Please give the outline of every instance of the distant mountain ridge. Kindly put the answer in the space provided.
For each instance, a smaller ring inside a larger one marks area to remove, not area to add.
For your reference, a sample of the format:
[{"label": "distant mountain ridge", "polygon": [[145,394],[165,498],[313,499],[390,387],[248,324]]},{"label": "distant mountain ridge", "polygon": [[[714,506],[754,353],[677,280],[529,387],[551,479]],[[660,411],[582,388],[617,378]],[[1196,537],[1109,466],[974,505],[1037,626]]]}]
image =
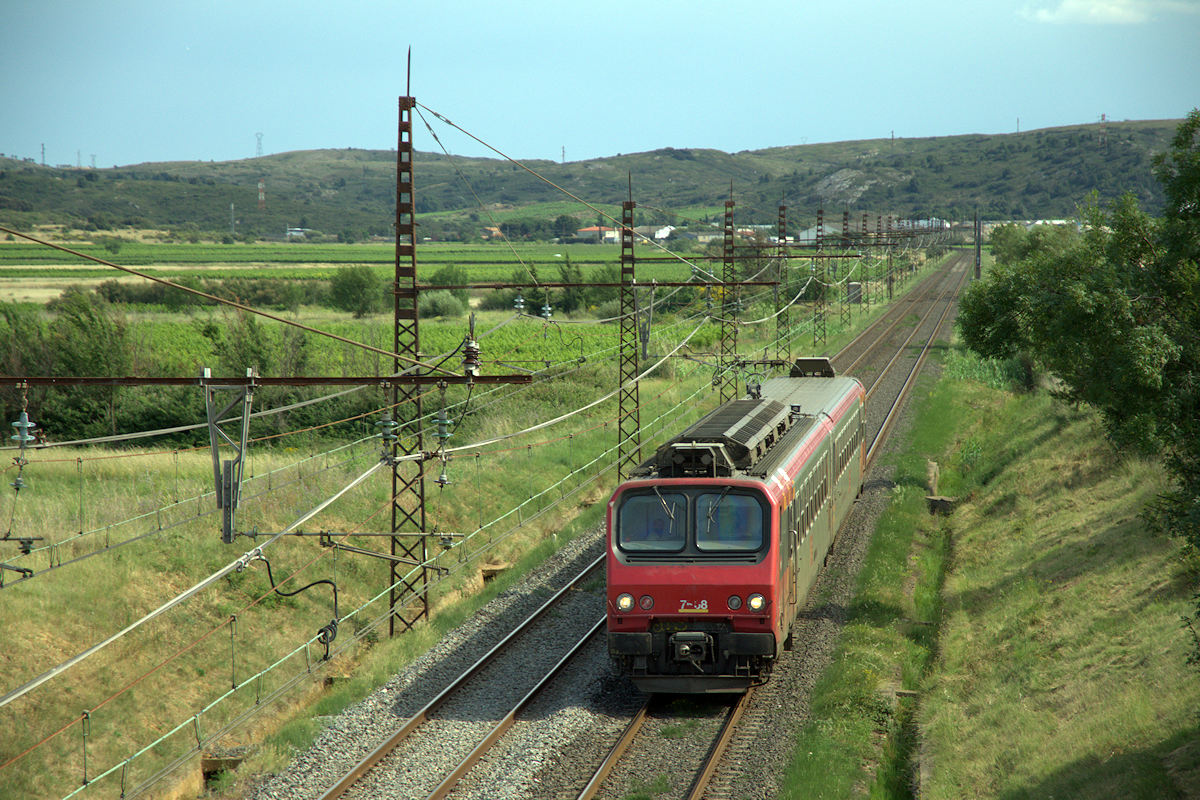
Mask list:
[{"label": "distant mountain ridge", "polygon": [[[738,223],[774,223],[781,202],[798,225],[811,220],[821,206],[830,217],[888,214],[968,220],[977,210],[984,219],[1062,218],[1072,215],[1078,202],[1093,190],[1104,200],[1132,191],[1146,209],[1158,213],[1164,200],[1151,171],[1153,155],[1165,149],[1180,120],[1155,120],[1069,126],[1009,134],[866,140],[778,147],[732,154],[710,149],[671,148],[563,164],[539,159],[525,164],[588,202],[611,208],[628,197],[631,178],[640,222],[671,222],[673,212],[721,209],[732,188]],[[390,235],[394,217],[395,153],[381,150],[326,150],[288,152],[239,161],[150,163],[105,169],[43,167],[26,161],[0,158],[0,222],[23,229],[39,223],[64,223],[101,229],[122,226],[282,237],[287,227],[302,227],[348,238]],[[516,165],[500,160],[417,152],[415,168],[417,216],[426,234],[473,237],[492,220],[551,220],[564,213],[592,225],[598,216]],[[265,208],[258,208],[258,181],[265,183]],[[479,209],[472,190],[490,210]]]}]

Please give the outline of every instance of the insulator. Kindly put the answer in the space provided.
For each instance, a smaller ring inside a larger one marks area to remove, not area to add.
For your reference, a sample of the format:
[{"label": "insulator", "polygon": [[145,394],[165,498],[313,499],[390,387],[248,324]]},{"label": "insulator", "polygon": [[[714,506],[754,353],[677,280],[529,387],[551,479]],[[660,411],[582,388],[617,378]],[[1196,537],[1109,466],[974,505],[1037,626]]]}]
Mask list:
[{"label": "insulator", "polygon": [[438,429],[436,435],[437,438],[443,441],[447,440],[451,436],[448,429],[449,421],[446,415],[445,409],[440,409],[436,418]]},{"label": "insulator", "polygon": [[13,427],[17,429],[17,433],[10,437],[12,441],[17,442],[20,447],[24,448],[26,444],[35,440],[34,436],[29,434],[29,430],[38,426],[34,423],[30,422],[26,411],[22,411],[18,421],[11,423]]},{"label": "insulator", "polygon": [[478,376],[480,373],[480,358],[481,350],[477,342],[472,339],[468,339],[464,346],[464,355],[462,360],[462,364],[464,375],[471,376]]},{"label": "insulator", "polygon": [[549,320],[552,315],[552,310],[550,305],[547,303],[542,306],[541,315],[544,319]]},{"label": "insulator", "polygon": [[386,443],[390,443],[395,442],[398,438],[396,431],[400,424],[386,416],[384,418],[376,422],[375,426],[379,431],[380,438]]},{"label": "insulator", "polygon": [[525,301],[521,293],[519,293],[514,300],[514,309],[519,313],[523,313],[525,305]]},{"label": "insulator", "polygon": [[15,491],[19,492],[23,488],[27,485],[24,483],[23,478],[19,473],[13,482],[9,484],[14,487]]},{"label": "insulator", "polygon": [[338,630],[338,619],[332,619],[329,624],[322,627],[318,630],[317,640],[323,645],[324,649],[323,660],[329,660],[329,649],[330,645],[336,638]]},{"label": "insulator", "polygon": [[441,466],[440,474],[435,481],[440,487],[444,487],[450,484],[451,480],[448,476],[446,466],[446,461],[443,459]]},{"label": "insulator", "polygon": [[338,622],[335,618],[329,624],[319,629],[318,634],[318,640],[323,644],[327,645],[331,643],[336,639],[338,628]]}]

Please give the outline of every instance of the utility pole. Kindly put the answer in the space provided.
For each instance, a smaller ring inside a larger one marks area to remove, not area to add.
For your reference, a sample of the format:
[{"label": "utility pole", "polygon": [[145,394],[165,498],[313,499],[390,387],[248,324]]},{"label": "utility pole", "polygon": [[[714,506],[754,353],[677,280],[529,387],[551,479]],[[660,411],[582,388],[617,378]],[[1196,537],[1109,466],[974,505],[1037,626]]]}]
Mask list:
[{"label": "utility pole", "polygon": [[[407,630],[429,614],[425,498],[425,475],[423,459],[419,457],[423,450],[421,389],[417,386],[392,384],[391,402],[398,415],[403,415],[393,446],[392,513],[390,552],[389,636],[395,634],[397,620]],[[401,372],[420,357],[413,187],[412,111],[416,104],[415,97],[405,95],[399,98],[396,193],[394,311],[394,371]],[[401,563],[397,558],[421,565],[410,578],[401,574]],[[407,611],[396,607],[403,599],[413,604]]]},{"label": "utility pole", "polygon": [[779,205],[778,210],[777,233],[778,284],[775,288],[776,328],[776,360],[791,360],[790,327],[789,318],[790,290],[788,279],[787,234],[786,205]]},{"label": "utility pole", "polygon": [[[816,243],[817,257],[813,263],[813,276],[817,283],[815,287],[815,300],[813,306],[813,345],[814,351],[826,342],[826,313],[825,306],[827,289],[825,259],[821,257],[824,244],[824,225],[823,208],[819,207],[817,212],[816,235]],[[820,273],[816,268],[820,263]]]},{"label": "utility pole", "polygon": [[737,397],[737,376],[735,370],[737,355],[737,325],[736,321],[738,300],[735,294],[736,283],[734,247],[733,210],[735,205],[732,195],[732,184],[730,200],[725,201],[725,216],[722,283],[722,313],[718,380],[719,384],[719,402],[724,403]]},{"label": "utility pole", "polygon": [[622,204],[621,251],[621,278],[619,305],[618,438],[618,480],[625,480],[640,461],[640,416],[639,383],[636,379],[639,373],[638,352],[639,312],[636,294],[633,211],[636,205],[630,198]]},{"label": "utility pole", "polygon": [[974,235],[975,263],[974,276],[977,281],[981,276],[981,250],[982,228],[977,209],[974,218]]}]

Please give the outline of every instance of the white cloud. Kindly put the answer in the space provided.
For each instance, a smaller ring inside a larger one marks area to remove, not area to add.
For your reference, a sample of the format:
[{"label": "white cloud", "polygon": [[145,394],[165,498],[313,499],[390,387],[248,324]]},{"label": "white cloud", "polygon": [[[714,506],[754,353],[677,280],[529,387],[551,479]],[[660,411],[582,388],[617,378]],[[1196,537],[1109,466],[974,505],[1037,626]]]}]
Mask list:
[{"label": "white cloud", "polygon": [[1199,0],[1060,0],[1054,5],[1039,4],[1022,9],[1022,16],[1035,22],[1054,23],[1122,24],[1139,24],[1151,20],[1157,12],[1199,12],[1200,6]]}]

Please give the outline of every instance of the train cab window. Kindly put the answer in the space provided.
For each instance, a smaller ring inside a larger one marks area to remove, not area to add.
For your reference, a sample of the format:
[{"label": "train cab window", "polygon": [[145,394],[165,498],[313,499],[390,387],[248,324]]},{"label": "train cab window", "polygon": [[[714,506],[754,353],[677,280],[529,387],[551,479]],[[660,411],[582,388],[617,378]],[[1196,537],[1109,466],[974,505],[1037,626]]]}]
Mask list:
[{"label": "train cab window", "polygon": [[758,551],[763,546],[763,505],[754,497],[723,492],[699,494],[696,499],[696,544],[699,550],[710,552]]},{"label": "train cab window", "polygon": [[620,506],[617,530],[617,544],[623,550],[633,552],[677,552],[683,549],[686,541],[687,521],[687,497],[678,493],[652,493],[627,496]]}]

